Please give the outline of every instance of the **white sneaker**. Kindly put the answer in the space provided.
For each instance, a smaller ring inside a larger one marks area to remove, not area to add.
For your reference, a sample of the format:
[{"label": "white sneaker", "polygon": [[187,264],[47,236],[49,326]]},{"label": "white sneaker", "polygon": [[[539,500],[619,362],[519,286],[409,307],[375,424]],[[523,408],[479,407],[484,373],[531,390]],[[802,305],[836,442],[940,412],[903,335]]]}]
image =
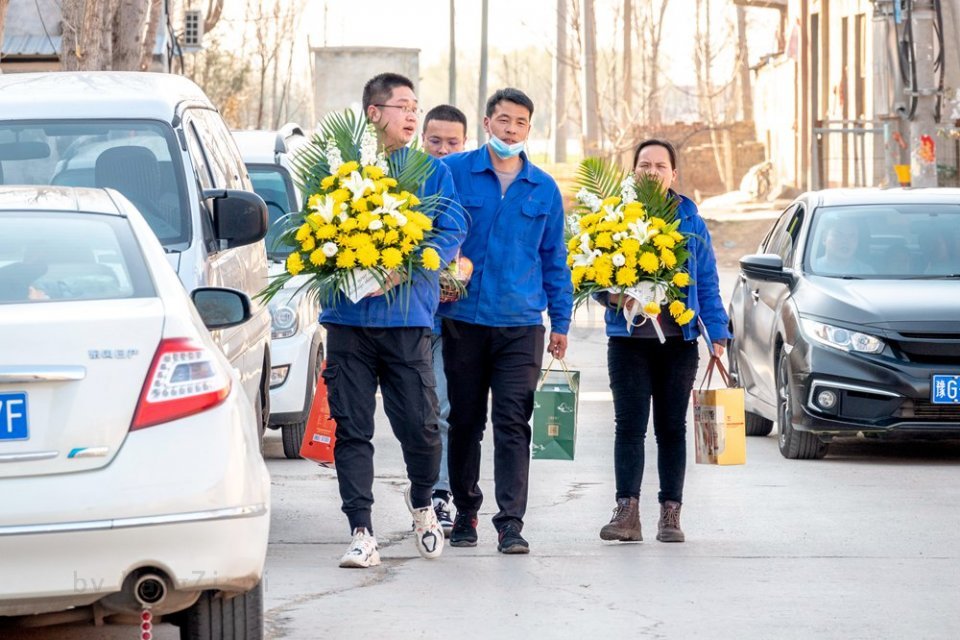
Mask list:
[{"label": "white sneaker", "polygon": [[354,532],[353,539],[351,545],[347,551],[342,557],[339,566],[342,568],[366,568],[379,565],[380,561],[377,542],[374,536],[369,534],[365,528],[357,528]]},{"label": "white sneaker", "polygon": [[444,545],[444,534],[432,505],[418,509],[414,509],[410,500],[410,488],[405,491],[405,500],[408,508],[413,516],[415,546],[422,557],[429,559],[435,558],[441,555]]}]

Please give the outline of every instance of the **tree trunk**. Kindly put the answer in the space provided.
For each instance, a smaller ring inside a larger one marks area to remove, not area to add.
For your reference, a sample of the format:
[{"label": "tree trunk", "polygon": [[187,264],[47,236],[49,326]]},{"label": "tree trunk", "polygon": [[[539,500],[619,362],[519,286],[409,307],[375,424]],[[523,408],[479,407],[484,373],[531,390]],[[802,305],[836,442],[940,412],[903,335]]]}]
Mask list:
[{"label": "tree trunk", "polygon": [[633,93],[634,89],[633,85],[632,68],[632,43],[633,37],[632,24],[633,0],[624,0],[623,5],[623,96],[626,115],[626,121],[628,128],[634,119],[633,106]]},{"label": "tree trunk", "polygon": [[650,42],[649,73],[648,114],[648,119],[651,125],[659,125],[662,121],[662,113],[659,80],[659,66],[660,46],[663,30],[664,19],[669,0],[661,0],[658,17],[654,20],[651,7]]},{"label": "tree trunk", "polygon": [[209,0],[209,4],[204,19],[204,33],[208,33],[211,32],[218,22],[222,13],[224,4],[224,0]]},{"label": "tree trunk", "polygon": [[98,70],[100,66],[99,56],[101,36],[103,32],[103,0],[63,0],[61,17],[63,30],[61,45],[61,67],[63,71],[77,71]]},{"label": "tree trunk", "polygon": [[136,71],[141,69],[141,62],[146,44],[146,26],[148,14],[151,8],[151,0],[121,0],[114,20],[112,66],[113,70],[130,71]]},{"label": "tree trunk", "polygon": [[144,71],[150,71],[152,68],[154,51],[156,44],[157,35],[160,25],[164,18],[163,0],[150,0],[143,44],[141,51],[139,66],[139,70]]},{"label": "tree trunk", "polygon": [[455,0],[450,0],[449,19],[449,57],[448,80],[448,104],[456,106],[456,49],[455,26]]},{"label": "tree trunk", "polygon": [[753,121],[753,114],[752,91],[749,63],[746,18],[746,8],[738,5],[737,10],[738,48],[739,79],[741,116],[744,121]]},{"label": "tree trunk", "polygon": [[0,45],[2,45],[3,40],[3,36],[5,24],[5,17],[8,5],[9,5],[9,0],[0,0]]},{"label": "tree trunk", "polygon": [[554,162],[561,163],[566,162],[567,130],[566,124],[567,106],[566,102],[567,86],[567,18],[567,0],[557,0],[556,12],[557,18],[556,53],[554,63],[554,130],[555,134],[554,147]]},{"label": "tree trunk", "polygon": [[599,115],[596,75],[596,30],[594,6],[594,0],[583,0],[583,54],[584,58],[583,81],[583,105],[584,154],[588,156],[599,155],[600,147],[598,131]]},{"label": "tree trunk", "polygon": [[488,0],[482,0],[481,40],[480,69],[478,91],[478,103],[476,131],[477,133],[477,146],[482,145],[484,141],[483,119],[485,116],[485,104],[487,96],[488,48],[488,14],[489,16]]}]

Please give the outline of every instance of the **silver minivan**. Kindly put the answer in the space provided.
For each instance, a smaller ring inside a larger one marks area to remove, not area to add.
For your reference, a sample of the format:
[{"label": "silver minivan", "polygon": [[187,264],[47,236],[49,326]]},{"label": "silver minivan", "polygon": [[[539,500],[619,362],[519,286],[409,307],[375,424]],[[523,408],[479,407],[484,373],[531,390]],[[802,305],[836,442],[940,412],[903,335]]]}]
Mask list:
[{"label": "silver minivan", "polygon": [[[205,285],[236,289],[252,297],[267,284],[267,264],[264,239],[267,229],[267,211],[264,202],[255,194],[246,169],[228,129],[218,111],[199,87],[184,77],[167,74],[115,72],[0,74],[0,184],[53,185],[114,188],[135,204],[157,236],[187,292]],[[232,328],[212,332],[216,342],[239,373],[244,387],[261,420],[261,432],[269,417],[270,342],[271,322],[267,308],[254,300],[251,320]],[[103,256],[85,255],[76,258],[96,262]],[[50,246],[49,251],[71,251],[70,247]]]}]

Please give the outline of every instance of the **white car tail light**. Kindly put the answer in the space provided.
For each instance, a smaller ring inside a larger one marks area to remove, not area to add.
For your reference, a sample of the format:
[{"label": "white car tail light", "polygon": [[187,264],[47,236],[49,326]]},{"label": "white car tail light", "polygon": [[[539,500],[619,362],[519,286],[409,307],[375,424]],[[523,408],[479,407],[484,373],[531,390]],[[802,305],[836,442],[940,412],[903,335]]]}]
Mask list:
[{"label": "white car tail light", "polygon": [[131,430],[148,427],[198,413],[213,407],[224,401],[230,392],[230,381],[210,351],[186,338],[164,339],[159,345],[141,394]]}]

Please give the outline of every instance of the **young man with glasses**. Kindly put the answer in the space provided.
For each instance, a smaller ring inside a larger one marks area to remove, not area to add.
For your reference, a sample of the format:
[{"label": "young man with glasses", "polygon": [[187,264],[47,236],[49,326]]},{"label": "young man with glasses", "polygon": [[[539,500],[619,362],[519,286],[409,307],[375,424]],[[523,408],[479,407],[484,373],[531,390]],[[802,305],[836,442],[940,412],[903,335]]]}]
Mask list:
[{"label": "young man with glasses", "polygon": [[[335,454],[342,509],[348,519],[353,539],[339,566],[365,568],[381,563],[372,525],[374,416],[377,387],[381,389],[385,413],[400,444],[410,485],[405,499],[414,518],[416,550],[426,559],[439,556],[443,548],[444,535],[432,507],[432,492],[438,478],[441,450],[438,423],[438,408],[431,354],[431,335],[439,297],[438,272],[415,271],[407,282],[394,281],[388,286],[401,288],[391,301],[380,290],[354,304],[342,297],[336,306],[322,309],[320,320],[327,332],[327,365],[322,374],[328,388],[331,414],[337,424]],[[406,147],[417,131],[419,109],[412,82],[399,74],[385,73],[368,80],[363,93],[363,112],[378,131],[378,142],[390,154],[418,154]],[[437,194],[444,199],[432,223],[439,233],[435,243],[444,264],[454,257],[466,231],[450,173],[441,163],[431,158],[432,171],[418,193],[419,197]]]},{"label": "young man with glasses", "polygon": [[532,164],[522,149],[530,131],[533,102],[522,91],[510,88],[497,91],[488,99],[483,124],[490,141],[476,150],[449,156],[443,160],[451,170],[461,201],[470,218],[470,229],[461,251],[475,265],[465,298],[440,309],[443,320],[443,355],[450,399],[449,470],[457,515],[450,539],[451,546],[477,545],[477,516],[483,497],[478,485],[482,442],[486,421],[488,393],[492,393],[491,416],[494,433],[495,495],[499,510],[492,520],[498,532],[498,551],[507,554],[529,553],[529,545],[521,534],[527,504],[533,399],[542,363],[545,337],[542,315],[548,309],[551,327],[547,350],[558,359],[564,357],[572,311],[572,280],[566,261],[563,202],[554,179]]}]

